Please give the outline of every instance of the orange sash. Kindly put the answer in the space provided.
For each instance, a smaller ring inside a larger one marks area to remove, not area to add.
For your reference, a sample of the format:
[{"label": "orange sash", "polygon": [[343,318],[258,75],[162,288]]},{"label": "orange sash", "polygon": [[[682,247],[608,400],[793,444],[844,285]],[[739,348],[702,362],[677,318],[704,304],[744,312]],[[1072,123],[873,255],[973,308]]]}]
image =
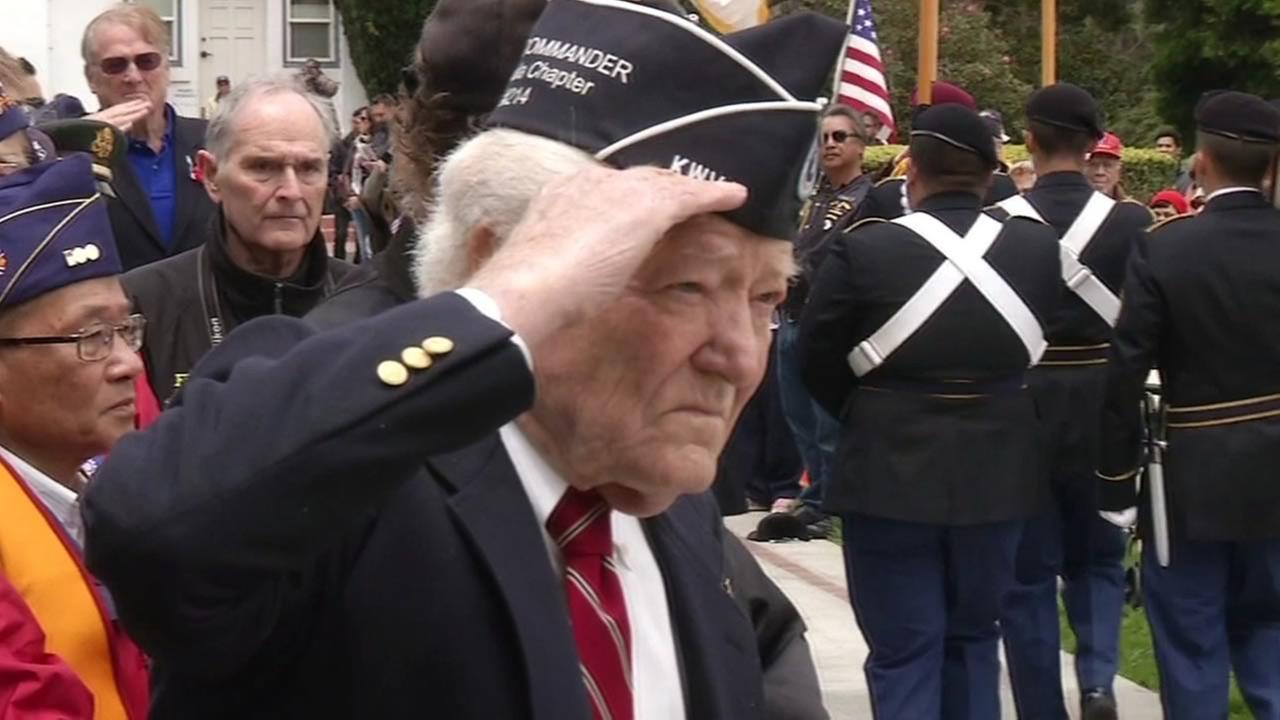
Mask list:
[{"label": "orange sash", "polygon": [[117,685],[108,622],[90,579],[83,568],[76,549],[57,522],[8,465],[0,458],[0,571],[19,593],[39,622],[46,637],[46,650],[59,656],[72,668],[95,697],[95,720],[129,720]]}]

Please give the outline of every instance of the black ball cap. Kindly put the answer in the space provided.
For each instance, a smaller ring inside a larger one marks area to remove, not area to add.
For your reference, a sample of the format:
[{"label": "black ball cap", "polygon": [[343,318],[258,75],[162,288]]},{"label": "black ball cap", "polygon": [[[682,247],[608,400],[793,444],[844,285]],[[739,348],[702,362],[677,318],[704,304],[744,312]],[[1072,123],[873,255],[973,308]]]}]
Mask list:
[{"label": "black ball cap", "polygon": [[744,206],[724,216],[758,235],[792,239],[801,202],[802,170],[815,142],[821,106],[814,100],[829,89],[826,82],[847,36],[843,23],[812,13],[802,13],[719,38],[682,16],[622,0],[551,0],[528,37],[508,85],[487,123],[491,127],[506,127],[557,140],[593,154],[600,161],[616,167],[657,166],[698,178],[735,181],[748,187],[749,198]]},{"label": "black ball cap", "polygon": [[993,169],[1000,165],[993,138],[986,122],[975,111],[960,105],[949,104],[930,107],[919,115],[910,134],[912,138],[923,137],[933,137],[957,148],[977,155]]},{"label": "black ball cap", "polygon": [[1195,110],[1195,121],[1199,130],[1206,133],[1251,143],[1270,144],[1280,144],[1280,110],[1258,96],[1235,91],[1214,91],[1203,95]]},{"label": "black ball cap", "polygon": [[1092,95],[1082,88],[1069,83],[1057,83],[1037,90],[1029,98],[1025,108],[1025,115],[1028,120],[1079,132],[1087,133],[1095,139],[1100,139],[1104,134],[1104,125],[1099,107]]}]

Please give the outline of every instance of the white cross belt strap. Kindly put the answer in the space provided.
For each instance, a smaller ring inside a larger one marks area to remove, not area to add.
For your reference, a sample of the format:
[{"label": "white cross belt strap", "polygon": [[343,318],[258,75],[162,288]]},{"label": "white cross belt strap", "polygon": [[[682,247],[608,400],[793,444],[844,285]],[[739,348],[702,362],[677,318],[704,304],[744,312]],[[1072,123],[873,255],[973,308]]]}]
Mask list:
[{"label": "white cross belt strap", "polygon": [[926,212],[916,212],[892,221],[913,231],[947,258],[926,282],[883,326],[853,349],[846,359],[856,376],[862,377],[879,366],[930,319],[964,281],[968,280],[995,308],[1014,331],[1026,348],[1032,365],[1039,361],[1046,347],[1041,324],[1020,297],[983,258],[1002,230],[1002,224],[982,213],[963,239],[943,223]]},{"label": "white cross belt strap", "polygon": [[[1116,204],[1114,200],[1095,191],[1081,212],[1060,240],[1060,252],[1063,278],[1068,287],[1110,326],[1114,328],[1120,309],[1120,300],[1102,281],[1097,278],[1089,267],[1081,262],[1080,258]],[[1046,222],[1025,197],[1013,196],[997,204],[1012,216],[1028,217],[1042,222]]]}]

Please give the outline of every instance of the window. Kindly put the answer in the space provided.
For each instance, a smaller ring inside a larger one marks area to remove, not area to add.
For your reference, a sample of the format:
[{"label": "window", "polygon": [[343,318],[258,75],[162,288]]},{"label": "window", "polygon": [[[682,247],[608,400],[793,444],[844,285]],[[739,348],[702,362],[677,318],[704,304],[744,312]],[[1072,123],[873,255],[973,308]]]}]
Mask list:
[{"label": "window", "polygon": [[311,57],[328,66],[335,66],[338,61],[337,15],[331,0],[286,0],[286,64],[301,64]]},{"label": "window", "polygon": [[139,4],[149,7],[157,13],[164,22],[168,31],[170,48],[169,64],[180,67],[182,63],[181,44],[181,0],[133,0]]}]

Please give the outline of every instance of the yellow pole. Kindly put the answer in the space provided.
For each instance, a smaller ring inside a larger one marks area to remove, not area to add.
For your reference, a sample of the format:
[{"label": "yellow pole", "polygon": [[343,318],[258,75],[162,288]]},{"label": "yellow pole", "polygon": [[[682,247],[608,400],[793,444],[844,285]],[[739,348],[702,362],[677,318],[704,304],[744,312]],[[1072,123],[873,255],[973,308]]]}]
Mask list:
[{"label": "yellow pole", "polygon": [[1057,80],[1057,0],[1042,0],[1042,87],[1054,84]]},{"label": "yellow pole", "polygon": [[938,70],[939,8],[939,0],[921,0],[920,11],[918,65],[917,81],[919,90],[917,102],[921,105],[932,104],[933,85],[937,78]]}]

